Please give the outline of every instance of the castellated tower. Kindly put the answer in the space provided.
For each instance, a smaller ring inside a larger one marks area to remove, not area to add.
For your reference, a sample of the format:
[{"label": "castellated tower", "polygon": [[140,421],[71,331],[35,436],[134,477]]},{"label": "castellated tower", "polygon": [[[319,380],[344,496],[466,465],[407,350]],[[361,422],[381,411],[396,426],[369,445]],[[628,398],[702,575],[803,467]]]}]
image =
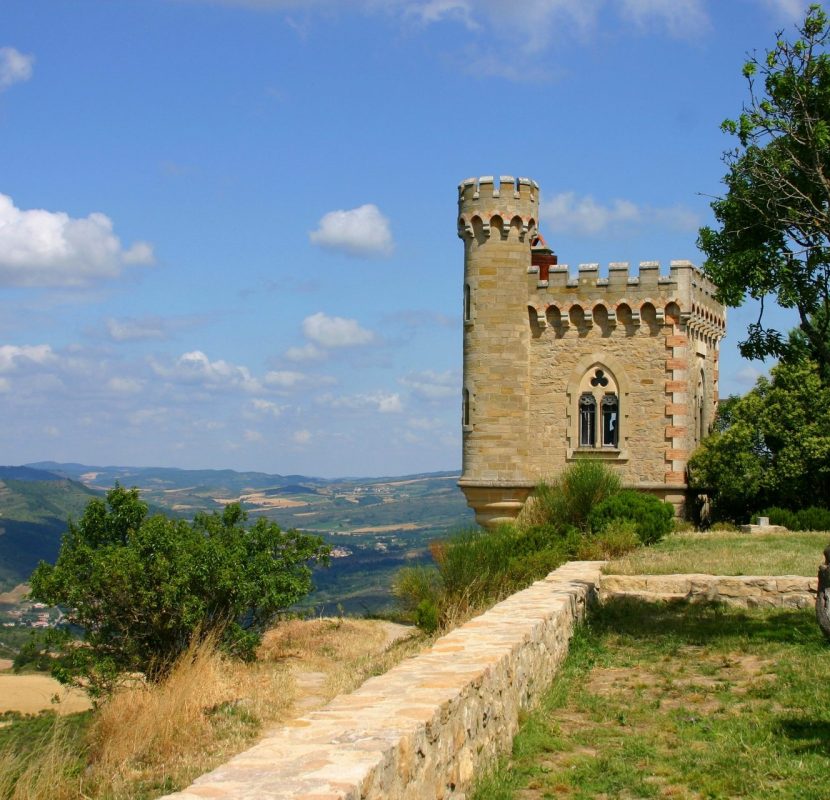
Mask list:
[{"label": "castellated tower", "polygon": [[718,349],[725,332],[725,309],[714,299],[715,287],[689,261],[672,261],[670,275],[661,275],[658,262],[641,262],[638,275],[631,274],[627,263],[611,263],[607,278],[599,278],[599,264],[581,264],[573,277],[567,265],[559,265],[537,230],[539,185],[526,178],[486,176],[459,184],[458,236],[464,241],[464,362],[462,396],[463,466],[459,483],[480,524],[490,526],[514,519],[539,480],[555,476],[578,458],[601,459],[617,470],[625,486],[647,491],[669,501],[682,513],[686,499],[686,466],[689,455],[711,428],[718,399]]}]

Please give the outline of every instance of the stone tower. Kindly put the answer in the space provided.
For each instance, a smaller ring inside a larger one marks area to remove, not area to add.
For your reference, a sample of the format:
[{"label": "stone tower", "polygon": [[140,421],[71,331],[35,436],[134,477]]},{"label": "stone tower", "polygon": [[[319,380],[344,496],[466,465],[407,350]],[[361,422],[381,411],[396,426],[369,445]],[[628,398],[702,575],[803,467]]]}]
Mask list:
[{"label": "stone tower", "polygon": [[611,263],[607,278],[599,278],[599,264],[580,264],[577,277],[558,261],[537,231],[539,185],[526,178],[486,176],[459,184],[458,234],[465,244],[463,297],[464,361],[462,397],[463,464],[460,485],[480,524],[490,526],[515,518],[538,480],[556,475],[578,458],[601,459],[617,470],[625,486],[651,492],[683,511],[686,493],[686,463],[691,452],[712,426],[718,398],[718,348],[725,331],[725,309],[714,299],[715,287],[688,261],[672,261],[670,275],[661,275],[658,262],[641,262],[638,276],[630,274],[627,263]]}]

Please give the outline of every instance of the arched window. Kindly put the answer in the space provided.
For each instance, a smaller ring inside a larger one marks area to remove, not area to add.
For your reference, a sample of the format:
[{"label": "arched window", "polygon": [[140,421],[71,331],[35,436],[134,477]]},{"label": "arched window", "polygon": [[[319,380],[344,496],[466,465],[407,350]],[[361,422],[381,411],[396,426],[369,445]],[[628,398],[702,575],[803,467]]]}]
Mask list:
[{"label": "arched window", "polygon": [[579,447],[594,447],[596,440],[596,401],[593,395],[586,392],[581,395],[579,401]]},{"label": "arched window", "polygon": [[583,375],[579,386],[578,405],[578,448],[618,448],[620,440],[620,407],[619,392],[615,378],[605,367],[595,364]]},{"label": "arched window", "polygon": [[602,447],[618,447],[619,403],[617,396],[613,394],[607,394],[603,396],[601,407],[602,427]]}]

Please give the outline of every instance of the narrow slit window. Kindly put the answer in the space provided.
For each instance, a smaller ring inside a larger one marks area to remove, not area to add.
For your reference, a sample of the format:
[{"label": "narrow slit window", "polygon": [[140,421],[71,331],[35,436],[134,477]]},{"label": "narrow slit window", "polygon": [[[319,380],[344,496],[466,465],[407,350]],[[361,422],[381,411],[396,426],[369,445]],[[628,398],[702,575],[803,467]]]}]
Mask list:
[{"label": "narrow slit window", "polygon": [[596,440],[596,399],[589,393],[585,393],[580,397],[579,406],[579,418],[580,434],[579,441],[580,447],[594,447]]},{"label": "narrow slit window", "polygon": [[469,390],[463,388],[462,397],[462,423],[465,427],[470,425],[470,413]]},{"label": "narrow slit window", "polygon": [[617,395],[605,395],[602,400],[601,406],[602,412],[602,447],[617,447],[618,443],[618,435],[619,405]]},{"label": "narrow slit window", "polygon": [[464,287],[463,310],[463,320],[466,322],[471,320],[471,292],[469,284],[465,284]]}]

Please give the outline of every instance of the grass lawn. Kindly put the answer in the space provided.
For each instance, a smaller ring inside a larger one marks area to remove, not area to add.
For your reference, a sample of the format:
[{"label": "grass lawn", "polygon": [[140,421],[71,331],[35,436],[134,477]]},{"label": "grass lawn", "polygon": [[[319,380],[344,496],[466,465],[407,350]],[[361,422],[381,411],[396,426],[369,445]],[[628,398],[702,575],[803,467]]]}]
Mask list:
[{"label": "grass lawn", "polygon": [[576,800],[654,798],[736,798],[822,800],[828,797],[827,776],[830,765],[830,709],[827,688],[830,683],[830,649],[823,639],[810,610],[749,611],[717,605],[647,604],[626,599],[607,603],[578,630],[566,663],[537,711],[527,718],[514,742],[513,754],[475,788],[474,800],[559,798]]},{"label": "grass lawn", "polygon": [[781,534],[745,534],[733,532],[675,533],[652,547],[638,549],[627,556],[610,562],[604,572],[611,574],[652,574],[697,573],[724,575],[791,575],[814,576],[823,560],[822,552],[830,541],[830,532],[796,532]]}]

